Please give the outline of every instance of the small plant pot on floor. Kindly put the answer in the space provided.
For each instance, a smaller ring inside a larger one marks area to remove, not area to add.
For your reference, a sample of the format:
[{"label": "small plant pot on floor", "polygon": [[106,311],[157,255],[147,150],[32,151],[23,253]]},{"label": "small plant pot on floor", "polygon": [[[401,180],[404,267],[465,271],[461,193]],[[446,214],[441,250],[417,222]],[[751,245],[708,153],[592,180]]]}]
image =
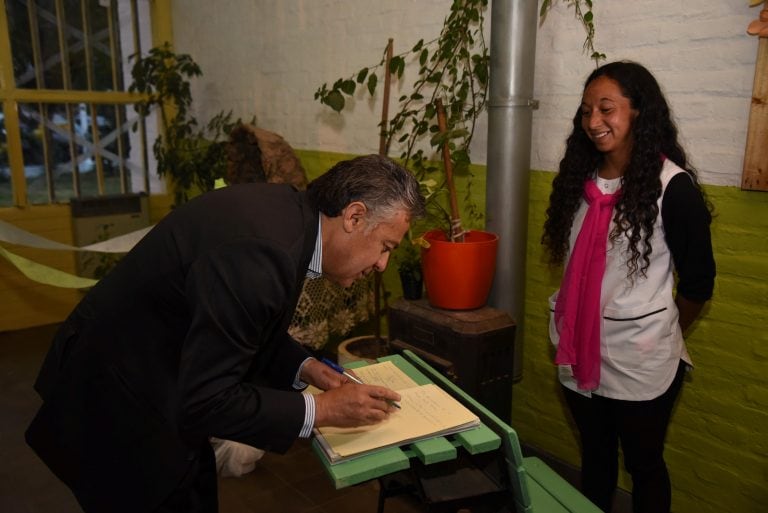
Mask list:
[{"label": "small plant pot on floor", "polygon": [[390,355],[388,340],[374,335],[365,335],[347,339],[341,342],[337,349],[337,360],[339,365],[343,366],[350,362],[364,360],[370,363],[375,363],[377,358]]}]

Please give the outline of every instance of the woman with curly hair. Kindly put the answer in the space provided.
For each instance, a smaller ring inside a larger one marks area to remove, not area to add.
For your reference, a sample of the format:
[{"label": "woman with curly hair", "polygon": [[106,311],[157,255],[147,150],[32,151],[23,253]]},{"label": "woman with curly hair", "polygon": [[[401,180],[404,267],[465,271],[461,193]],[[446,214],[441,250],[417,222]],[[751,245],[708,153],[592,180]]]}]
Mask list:
[{"label": "woman with curly hair", "polygon": [[711,210],[678,138],[677,130],[660,86],[648,70],[635,62],[612,62],[594,70],[587,79],[559,171],[554,180],[542,240],[552,264],[566,264],[560,290],[551,297],[550,337],[556,348],[555,362],[566,401],[580,434],[582,459],[582,492],[600,508],[609,513],[617,483],[619,442],[623,451],[626,468],[633,480],[633,512],[663,513],[670,511],[671,485],[663,455],[665,434],[685,370],[692,365],[682,337],[712,294],[715,270],[710,234]]}]

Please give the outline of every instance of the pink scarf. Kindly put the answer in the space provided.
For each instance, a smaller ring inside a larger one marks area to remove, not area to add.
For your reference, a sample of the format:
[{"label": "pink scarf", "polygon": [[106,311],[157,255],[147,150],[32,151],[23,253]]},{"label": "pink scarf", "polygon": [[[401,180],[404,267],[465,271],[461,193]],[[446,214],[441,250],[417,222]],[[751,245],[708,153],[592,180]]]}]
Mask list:
[{"label": "pink scarf", "polygon": [[593,390],[598,388],[600,380],[600,333],[601,321],[600,302],[602,281],[606,265],[606,250],[609,227],[614,205],[618,202],[621,190],[611,194],[602,194],[593,180],[586,180],[583,193],[589,206],[566,269],[555,307],[555,322],[560,338],[554,363],[561,365],[571,365],[579,390]]}]

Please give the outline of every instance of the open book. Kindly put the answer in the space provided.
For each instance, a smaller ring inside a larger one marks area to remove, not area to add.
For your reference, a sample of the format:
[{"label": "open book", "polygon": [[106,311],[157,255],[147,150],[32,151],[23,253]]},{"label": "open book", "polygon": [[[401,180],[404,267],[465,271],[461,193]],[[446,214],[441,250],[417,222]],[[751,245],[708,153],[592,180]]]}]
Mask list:
[{"label": "open book", "polygon": [[391,413],[388,419],[376,425],[351,428],[323,427],[314,430],[317,440],[332,464],[354,457],[360,456],[382,448],[402,445],[427,438],[455,433],[473,428],[480,424],[479,418],[438,386],[433,384],[419,385],[389,360],[353,369],[354,373],[367,384],[382,385],[397,391],[401,396],[400,409]]}]

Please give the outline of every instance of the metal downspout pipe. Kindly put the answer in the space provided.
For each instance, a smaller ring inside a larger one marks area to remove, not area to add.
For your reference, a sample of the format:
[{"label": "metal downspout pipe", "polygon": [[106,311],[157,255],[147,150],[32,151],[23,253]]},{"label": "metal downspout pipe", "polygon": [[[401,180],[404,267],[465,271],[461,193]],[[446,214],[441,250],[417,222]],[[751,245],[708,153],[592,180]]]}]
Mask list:
[{"label": "metal downspout pipe", "polygon": [[524,308],[525,274],[532,121],[532,112],[537,103],[533,98],[534,67],[539,3],[535,0],[492,0],[491,15],[490,76],[488,110],[486,211],[486,229],[499,235],[496,272],[488,304],[511,315],[516,324],[514,351],[514,380],[522,378],[522,352]]}]

